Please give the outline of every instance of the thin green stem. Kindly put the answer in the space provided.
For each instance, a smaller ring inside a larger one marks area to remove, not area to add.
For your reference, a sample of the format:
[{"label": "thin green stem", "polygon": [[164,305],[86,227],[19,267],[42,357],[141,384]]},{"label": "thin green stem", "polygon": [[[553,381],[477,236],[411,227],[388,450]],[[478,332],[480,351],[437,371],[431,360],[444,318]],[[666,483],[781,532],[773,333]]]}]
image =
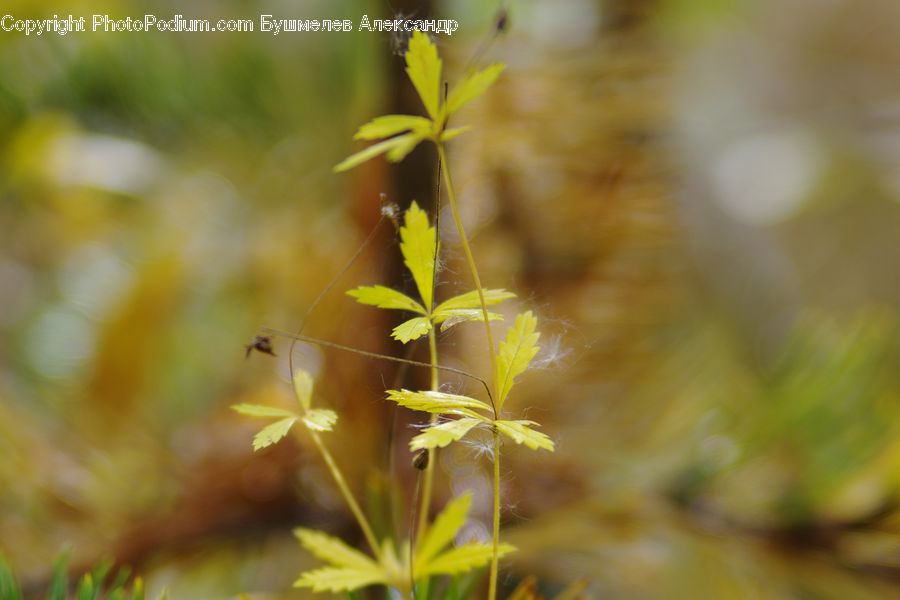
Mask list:
[{"label": "thin green stem", "polygon": [[500,509],[500,433],[495,429],[493,433],[493,515],[492,542],[492,557],[490,571],[489,596],[489,600],[495,600],[497,591],[497,586],[499,566]]},{"label": "thin green stem", "polygon": [[[442,170],[448,197],[468,266],[478,294],[485,326],[492,376],[496,378],[497,372],[493,336],[483,289],[472,252],[460,216],[456,196],[444,147],[441,142],[437,142],[439,158],[443,166]],[[493,437],[493,457],[494,461],[493,480],[493,498],[492,553],[489,589],[489,600],[496,600],[499,564],[500,504],[500,439],[499,432],[495,429]],[[494,419],[499,419],[498,407],[491,398],[494,414]],[[495,395],[499,399],[499,395],[495,381]]]},{"label": "thin green stem", "polygon": [[367,542],[375,556],[380,562],[381,558],[381,551],[373,531],[369,523],[356,500],[335,460],[317,432],[310,430],[310,434],[351,511],[355,517],[365,537]]},{"label": "thin green stem", "polygon": [[[492,377],[496,372],[496,360],[493,352],[495,348],[489,316],[483,290],[477,268],[459,212],[456,196],[444,147],[442,143],[437,143],[439,157],[444,166],[442,170],[449,200],[468,266],[478,294],[483,316],[488,344],[489,356],[491,367]],[[499,418],[499,415],[495,414],[495,418]]]},{"label": "thin green stem", "polygon": [[[421,539],[427,529],[433,491],[435,450],[429,448],[427,465],[423,475],[424,479],[419,511],[418,521],[416,532],[417,539]],[[430,361],[432,365],[438,365],[436,337],[433,327],[428,334]],[[437,368],[432,368],[431,377],[431,391],[437,391],[439,387],[439,377]],[[431,425],[436,424],[437,414],[432,414],[430,420]]]}]

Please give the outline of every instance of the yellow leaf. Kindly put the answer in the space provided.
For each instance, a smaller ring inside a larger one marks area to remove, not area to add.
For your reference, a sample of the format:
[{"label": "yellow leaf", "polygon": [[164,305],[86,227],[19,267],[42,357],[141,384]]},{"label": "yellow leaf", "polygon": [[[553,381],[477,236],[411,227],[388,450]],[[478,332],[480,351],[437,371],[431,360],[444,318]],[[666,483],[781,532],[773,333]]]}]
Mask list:
[{"label": "yellow leaf", "polygon": [[334,425],[337,421],[338,417],[334,411],[327,409],[310,409],[302,418],[304,423],[309,429],[317,431],[332,431]]},{"label": "yellow leaf", "polygon": [[388,150],[386,157],[390,162],[400,162],[421,142],[426,139],[427,134],[419,132],[414,132],[400,136],[405,139],[400,143]]},{"label": "yellow leaf", "polygon": [[[439,312],[435,312],[432,318],[433,322],[437,324],[441,324],[441,330],[442,332],[460,323],[471,321],[484,321],[483,311],[479,308],[477,309],[450,309]],[[488,317],[490,321],[503,320],[503,316],[500,313],[488,312]]]},{"label": "yellow leaf", "polygon": [[253,440],[253,450],[257,451],[276,443],[285,437],[297,419],[294,416],[282,419],[267,426],[257,433]]},{"label": "yellow leaf", "polygon": [[319,531],[303,528],[295,528],[294,534],[305,548],[316,557],[332,565],[360,570],[378,570],[377,563],[361,552],[349,546],[338,538]]},{"label": "yellow leaf", "polygon": [[491,406],[481,401],[465,396],[433,391],[411,391],[405,390],[387,390],[388,399],[396,402],[400,405],[413,410],[418,410],[438,414],[458,414],[480,419],[485,418],[475,413],[471,409],[492,412]]},{"label": "yellow leaf", "polygon": [[400,230],[401,243],[400,245],[405,264],[410,271],[416,284],[421,298],[426,309],[430,311],[432,306],[436,241],[436,229],[429,225],[427,213],[418,207],[414,200],[409,208],[405,213],[404,226]]},{"label": "yellow leaf", "polygon": [[452,128],[444,130],[440,137],[440,139],[442,142],[451,140],[460,135],[466,132],[471,129],[471,126],[461,126],[463,127]]},{"label": "yellow leaf", "polygon": [[543,449],[553,452],[555,448],[554,443],[551,438],[544,433],[531,429],[530,425],[538,425],[531,421],[518,420],[516,421],[496,420],[493,424],[500,432],[514,440],[518,444],[523,444],[534,450]]},{"label": "yellow leaf", "polygon": [[408,131],[415,131],[427,134],[433,123],[425,117],[409,115],[384,115],[376,118],[361,126],[353,138],[359,140],[372,140],[384,138]]},{"label": "yellow leaf", "polygon": [[505,65],[498,63],[489,66],[482,70],[471,74],[453,88],[448,95],[445,110],[446,116],[450,116],[458,110],[464,105],[481,95],[495,82],[504,69]]},{"label": "yellow leaf", "polygon": [[235,411],[246,416],[261,417],[292,417],[296,416],[293,412],[279,408],[253,404],[238,404],[230,407]]},{"label": "yellow leaf", "polygon": [[318,569],[301,574],[300,578],[293,583],[294,587],[301,588],[310,588],[315,592],[345,592],[376,584],[386,583],[381,571],[369,570],[361,570],[346,568],[333,568],[327,567]]},{"label": "yellow leaf", "polygon": [[298,369],[293,378],[293,383],[296,399],[304,410],[309,411],[311,404],[311,400],[314,384],[312,376],[306,370]]},{"label": "yellow leaf", "polygon": [[380,285],[373,286],[361,286],[357,288],[346,292],[350,296],[355,298],[359,303],[376,306],[380,308],[389,309],[407,310],[425,315],[425,310],[419,303],[400,292]]},{"label": "yellow leaf", "polygon": [[428,113],[434,120],[438,119],[440,111],[440,91],[442,64],[436,48],[428,36],[417,30],[413,32],[405,58],[407,66],[406,72],[414,86]]},{"label": "yellow leaf", "polygon": [[[492,557],[492,548],[491,544],[471,543],[447,551],[434,558],[420,570],[416,572],[417,577],[441,574],[451,575],[471,570],[488,564]],[[498,545],[498,555],[502,557],[514,551],[516,547],[503,543]]]},{"label": "yellow leaf", "polygon": [[408,143],[410,138],[415,135],[411,133],[400,135],[372,145],[359,152],[352,155],[334,167],[334,172],[342,172],[353,168],[379,155],[398,147],[401,147]]},{"label": "yellow leaf", "polygon": [[498,398],[496,399],[498,412],[502,407],[516,377],[526,370],[530,362],[539,350],[537,343],[540,334],[535,331],[537,320],[531,312],[531,311],[518,315],[514,324],[509,330],[505,339],[500,345],[497,357],[497,370],[496,377]]},{"label": "yellow leaf", "polygon": [[418,338],[428,333],[432,326],[430,320],[426,317],[415,317],[395,327],[392,332],[392,337],[397,340],[405,344],[410,341]]},{"label": "yellow leaf", "polygon": [[439,447],[445,447],[452,442],[462,439],[471,429],[479,424],[484,422],[480,419],[466,417],[450,421],[429,427],[413,438],[410,442],[410,449],[414,452],[421,449],[431,449]]},{"label": "yellow leaf", "polygon": [[430,560],[434,557],[452,541],[465,523],[471,504],[471,493],[467,492],[450,501],[436,518],[417,547],[415,555],[416,569],[416,577],[423,575]]},{"label": "yellow leaf", "polygon": [[[455,296],[439,304],[434,312],[436,315],[445,311],[457,309],[480,309],[481,305],[477,290],[474,290],[463,294]],[[498,304],[507,299],[515,297],[515,294],[504,289],[483,289],[485,305],[490,306]]]}]

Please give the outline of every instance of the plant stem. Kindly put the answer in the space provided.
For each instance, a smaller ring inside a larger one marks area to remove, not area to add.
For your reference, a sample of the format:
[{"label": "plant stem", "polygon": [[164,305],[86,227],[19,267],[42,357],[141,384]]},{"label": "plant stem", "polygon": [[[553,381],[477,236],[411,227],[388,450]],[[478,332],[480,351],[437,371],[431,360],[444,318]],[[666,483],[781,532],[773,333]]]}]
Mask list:
[{"label": "plant stem", "polygon": [[[419,516],[416,531],[416,535],[417,539],[421,539],[427,528],[433,488],[435,451],[432,449],[428,449],[428,463],[423,475],[424,480],[419,511]],[[433,326],[428,335],[430,358],[431,365],[438,365],[438,360],[436,338]],[[439,386],[439,377],[437,368],[432,368],[431,373],[431,390],[437,391]],[[430,420],[430,424],[435,424],[437,418],[437,414],[432,414]]]},{"label": "plant stem", "polygon": [[324,444],[317,432],[310,430],[309,432],[341,492],[351,511],[355,517],[363,533],[365,538],[376,558],[381,561],[381,552],[377,540],[369,523],[352,493],[341,471],[330,452]]},{"label": "plant stem", "polygon": [[[496,360],[494,354],[494,345],[492,332],[483,290],[474,259],[459,213],[455,191],[452,181],[444,147],[442,143],[438,143],[437,146],[440,159],[444,166],[442,171],[452,212],[470,272],[476,288],[481,306],[487,337],[492,376],[496,373]],[[496,414],[495,406],[495,419],[500,417]]]},{"label": "plant stem", "polygon": [[[486,332],[492,376],[496,378],[497,369],[492,331],[483,289],[472,252],[459,213],[456,196],[444,147],[441,142],[437,142],[439,158],[443,166],[442,170],[449,201],[471,275],[473,279],[480,301]],[[500,498],[500,439],[499,432],[495,429],[493,435],[493,457],[494,461],[493,478],[493,499],[492,554],[489,589],[489,600],[496,600],[499,563]],[[500,418],[498,407],[492,400],[495,420]],[[499,398],[496,381],[495,379],[495,394]]]},{"label": "plant stem", "polygon": [[500,433],[495,429],[493,433],[493,517],[492,544],[492,558],[490,570],[489,600],[495,600],[497,591],[498,569],[498,554],[500,526]]}]

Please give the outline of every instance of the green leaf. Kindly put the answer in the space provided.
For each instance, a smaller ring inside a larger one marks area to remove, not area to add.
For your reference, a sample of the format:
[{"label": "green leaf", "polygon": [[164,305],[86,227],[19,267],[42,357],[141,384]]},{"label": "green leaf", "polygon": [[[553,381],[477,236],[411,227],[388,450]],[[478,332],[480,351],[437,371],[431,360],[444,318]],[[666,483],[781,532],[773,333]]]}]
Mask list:
[{"label": "green leaf", "polygon": [[458,414],[482,419],[485,418],[472,412],[472,409],[492,412],[491,406],[481,401],[466,396],[451,394],[435,391],[412,391],[404,390],[387,390],[388,399],[396,402],[400,405],[412,409],[437,414]]},{"label": "green leaf", "polygon": [[444,130],[440,137],[441,142],[451,140],[460,135],[470,130],[472,126],[461,126],[463,127],[452,128]]},{"label": "green leaf", "polygon": [[363,553],[349,546],[338,538],[319,531],[303,528],[296,528],[293,532],[304,548],[318,558],[332,565],[360,570],[378,570],[378,564]]},{"label": "green leaf", "polygon": [[[477,289],[463,294],[455,296],[439,304],[434,312],[436,315],[443,312],[456,309],[480,309],[481,305]],[[498,304],[507,299],[515,297],[515,294],[504,289],[485,289],[483,290],[486,307]]]},{"label": "green leaf", "polygon": [[257,433],[253,440],[253,447],[254,451],[260,450],[276,443],[285,437],[297,419],[295,415],[290,417],[282,419],[267,426]]},{"label": "green leaf", "polygon": [[[432,559],[421,571],[417,571],[417,576],[424,576],[440,574],[452,575],[474,569],[485,565],[492,559],[492,548],[491,544],[471,543],[447,551]],[[503,543],[498,545],[498,556],[502,557],[514,551],[516,547]]]},{"label": "green leaf", "polygon": [[379,307],[377,308],[389,309],[406,310],[425,315],[426,311],[419,303],[400,292],[384,286],[378,285],[372,286],[361,286],[345,293],[356,299],[358,303]]},{"label": "green leaf", "polygon": [[337,165],[333,168],[334,172],[342,172],[353,168],[371,159],[395,148],[409,143],[409,139],[415,134],[408,133],[391,138],[370,146],[359,152],[352,155]]},{"label": "green leaf", "polygon": [[435,255],[436,249],[436,229],[429,225],[428,215],[413,201],[405,213],[404,224],[400,231],[401,242],[400,246],[405,264],[411,273],[416,284],[426,310],[432,309]]},{"label": "green leaf", "polygon": [[452,115],[464,105],[481,95],[495,82],[506,66],[498,62],[484,69],[471,74],[453,88],[448,95],[445,110],[446,117]]},{"label": "green leaf", "polygon": [[131,600],[144,600],[144,588],[143,579],[140,577],[136,577],[132,585]]},{"label": "green leaf", "polygon": [[376,118],[361,126],[353,138],[359,140],[374,140],[389,137],[408,131],[415,131],[421,133],[428,133],[433,123],[425,117],[409,115],[385,115]]},{"label": "green leaf", "polygon": [[21,590],[12,569],[6,561],[4,556],[0,553],[0,598],[12,600],[22,600],[22,595]]},{"label": "green leaf", "polygon": [[[442,332],[460,323],[471,321],[484,321],[483,311],[479,308],[476,309],[447,309],[433,315],[433,322],[442,324],[441,329]],[[503,316],[500,313],[488,312],[488,318],[492,321],[503,320]]]},{"label": "green leaf", "polygon": [[312,376],[306,370],[298,369],[295,373],[293,379],[293,386],[296,398],[304,411],[310,410],[311,404],[311,400],[314,387],[314,381]]},{"label": "green leaf", "polygon": [[400,137],[405,138],[403,142],[393,147],[387,152],[386,157],[390,162],[401,162],[418,144],[426,139],[427,134],[419,132],[413,132]]},{"label": "green leaf", "polygon": [[433,558],[451,542],[465,523],[471,504],[471,492],[466,492],[450,501],[436,518],[416,548],[415,558],[416,566],[415,571],[417,577],[425,574],[422,570],[427,570],[428,564]]},{"label": "green leaf", "polygon": [[415,317],[399,325],[393,329],[392,334],[393,338],[400,341],[404,344],[421,336],[427,334],[432,327],[431,321],[426,317]]},{"label": "green leaf", "polygon": [[528,447],[534,450],[543,449],[553,452],[555,448],[554,443],[550,437],[541,432],[533,430],[530,426],[538,424],[532,421],[520,420],[515,421],[497,420],[493,424],[500,432],[514,440],[518,444],[524,444]]},{"label": "green leaf", "polygon": [[316,431],[332,431],[334,425],[337,421],[338,417],[334,411],[327,409],[309,409],[302,418],[305,425],[310,429]]},{"label": "green leaf", "polygon": [[296,417],[295,413],[284,409],[260,405],[241,403],[230,407],[237,412],[247,416],[260,417],[277,417],[281,418],[288,417]]},{"label": "green leaf", "polygon": [[446,422],[426,428],[423,432],[414,437],[410,442],[410,449],[414,452],[421,449],[431,449],[441,447],[445,447],[451,443],[462,439],[472,428],[484,422],[480,419],[467,417]]},{"label": "green leaf", "polygon": [[94,581],[90,573],[83,575],[83,576],[78,585],[75,596],[76,600],[93,600],[95,594]]},{"label": "green leaf", "polygon": [[500,345],[497,357],[497,371],[496,376],[498,397],[497,402],[498,412],[502,407],[516,377],[526,370],[530,362],[539,350],[537,343],[540,334],[535,331],[537,321],[532,312],[528,311],[517,316],[515,323],[507,333],[505,340]]},{"label": "green leaf", "polygon": [[341,592],[350,591],[375,584],[386,583],[384,576],[379,570],[363,570],[347,568],[333,568],[327,567],[318,569],[301,574],[300,578],[293,583],[294,587],[301,588],[310,588],[315,592]]},{"label": "green leaf", "polygon": [[406,72],[418,93],[429,115],[435,120],[439,119],[440,107],[440,90],[442,63],[436,48],[428,36],[417,29],[412,35],[405,57],[407,66]]},{"label": "green leaf", "polygon": [[53,568],[53,574],[50,589],[48,593],[48,600],[65,600],[68,588],[68,582],[67,571],[69,559],[68,553],[63,553],[56,561]]}]

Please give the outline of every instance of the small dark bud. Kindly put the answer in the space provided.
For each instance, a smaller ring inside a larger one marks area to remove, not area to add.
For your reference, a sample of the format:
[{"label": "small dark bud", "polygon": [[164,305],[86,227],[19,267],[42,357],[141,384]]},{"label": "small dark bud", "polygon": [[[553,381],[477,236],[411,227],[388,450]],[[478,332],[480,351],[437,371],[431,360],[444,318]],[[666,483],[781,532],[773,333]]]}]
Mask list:
[{"label": "small dark bud", "polygon": [[498,11],[495,23],[495,28],[498,33],[503,33],[507,31],[509,24],[508,11],[504,8],[502,8]]},{"label": "small dark bud", "polygon": [[412,464],[416,470],[422,471],[428,468],[429,462],[429,451],[422,449],[417,452],[413,457]]},{"label": "small dark bud", "polygon": [[246,352],[245,357],[249,357],[250,353],[255,350],[261,353],[267,354],[272,356],[276,356],[273,350],[271,339],[267,336],[255,336],[252,342],[246,346]]}]

